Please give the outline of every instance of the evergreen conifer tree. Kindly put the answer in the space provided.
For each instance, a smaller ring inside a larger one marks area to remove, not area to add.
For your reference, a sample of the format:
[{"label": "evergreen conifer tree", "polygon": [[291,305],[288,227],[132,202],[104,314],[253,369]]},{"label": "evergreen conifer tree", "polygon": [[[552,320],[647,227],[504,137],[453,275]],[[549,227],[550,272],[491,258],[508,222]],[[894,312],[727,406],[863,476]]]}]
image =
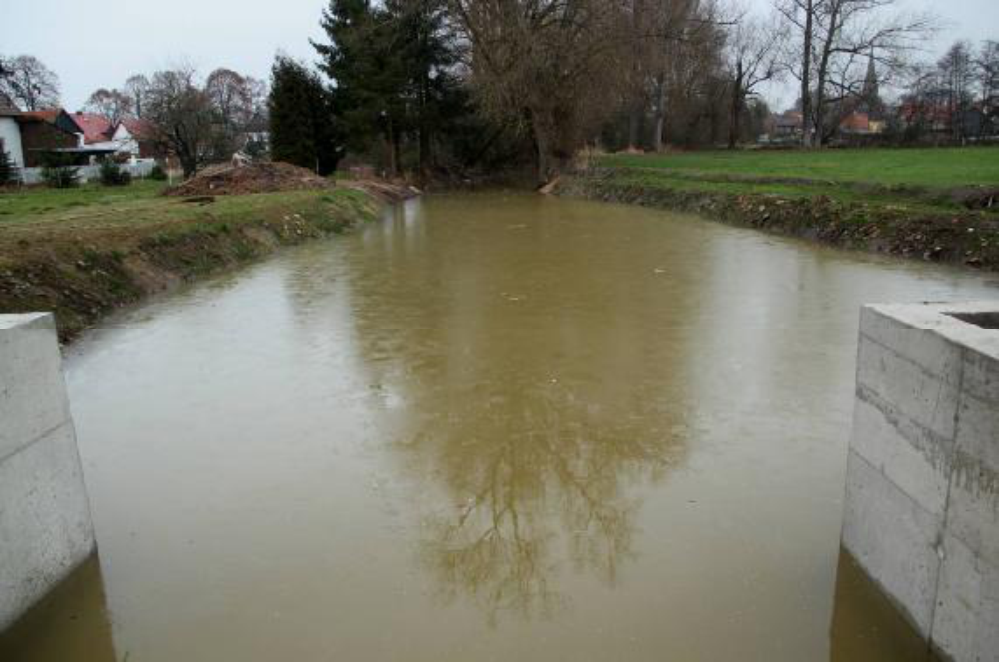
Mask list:
[{"label": "evergreen conifer tree", "polygon": [[11,156],[6,150],[3,141],[0,139],[0,185],[8,185],[20,182],[20,173],[16,163]]},{"label": "evergreen conifer tree", "polygon": [[295,60],[279,54],[272,68],[271,89],[268,102],[271,134],[271,156],[276,161],[283,161],[311,169],[322,175],[327,175],[334,171],[342,152],[337,122],[333,112],[332,97],[317,74]]}]

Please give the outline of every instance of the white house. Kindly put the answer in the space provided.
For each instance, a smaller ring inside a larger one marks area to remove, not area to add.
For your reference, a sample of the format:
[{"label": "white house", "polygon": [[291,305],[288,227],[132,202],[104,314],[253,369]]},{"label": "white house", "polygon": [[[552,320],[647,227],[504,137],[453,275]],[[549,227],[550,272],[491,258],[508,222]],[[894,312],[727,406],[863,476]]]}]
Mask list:
[{"label": "white house", "polygon": [[0,144],[2,144],[2,149],[9,154],[12,160],[18,169],[24,169],[24,160],[20,127],[14,116],[17,114],[17,111],[6,111],[0,110]]}]

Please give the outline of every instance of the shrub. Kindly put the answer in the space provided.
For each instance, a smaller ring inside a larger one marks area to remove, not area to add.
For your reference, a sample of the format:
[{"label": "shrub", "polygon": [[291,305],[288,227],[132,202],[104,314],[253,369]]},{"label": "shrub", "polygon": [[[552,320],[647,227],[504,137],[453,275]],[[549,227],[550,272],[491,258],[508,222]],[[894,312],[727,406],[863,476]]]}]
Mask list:
[{"label": "shrub", "polygon": [[125,186],[131,184],[131,174],[111,159],[106,159],[101,163],[100,170],[100,180],[103,186]]},{"label": "shrub", "polygon": [[0,139],[0,186],[19,183],[20,179],[20,173],[16,163],[10,155],[4,148],[4,143]]},{"label": "shrub", "polygon": [[72,165],[71,157],[63,154],[52,153],[46,156],[42,168],[41,175],[44,182],[52,188],[72,188],[78,186],[80,182],[79,167]]},{"label": "shrub", "polygon": [[167,174],[165,170],[157,162],[153,167],[148,175],[149,179],[157,181],[163,181],[167,180]]}]

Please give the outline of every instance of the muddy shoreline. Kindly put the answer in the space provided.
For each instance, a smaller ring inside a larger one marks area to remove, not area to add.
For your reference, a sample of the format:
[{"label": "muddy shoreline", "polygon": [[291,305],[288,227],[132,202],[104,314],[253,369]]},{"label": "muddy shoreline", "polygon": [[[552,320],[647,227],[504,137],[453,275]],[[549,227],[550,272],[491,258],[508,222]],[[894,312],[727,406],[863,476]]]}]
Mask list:
[{"label": "muddy shoreline", "polygon": [[695,214],[734,225],[759,229],[781,235],[802,238],[837,247],[887,254],[925,261],[958,265],[986,271],[999,271],[999,214],[981,211],[960,211],[949,213],[916,211],[881,205],[837,201],[825,196],[807,197],[786,197],[770,194],[744,194],[649,187],[616,181],[612,172],[599,171],[562,177],[554,194],[608,202],[629,204]]}]

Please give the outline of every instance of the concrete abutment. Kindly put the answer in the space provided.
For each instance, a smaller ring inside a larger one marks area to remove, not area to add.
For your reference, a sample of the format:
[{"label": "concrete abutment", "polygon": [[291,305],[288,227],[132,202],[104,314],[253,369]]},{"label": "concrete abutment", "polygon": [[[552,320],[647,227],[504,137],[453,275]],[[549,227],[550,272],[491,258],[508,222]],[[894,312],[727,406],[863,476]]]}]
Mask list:
[{"label": "concrete abutment", "polygon": [[864,570],[903,611],[927,642],[943,655],[958,662],[999,662],[999,331],[986,321],[995,319],[999,303],[988,303],[867,306],[861,314],[855,407],[847,470],[843,544]]},{"label": "concrete abutment", "polygon": [[92,553],[95,542],[80,460],[61,365],[61,360],[53,315],[40,314],[0,315],[0,630],[7,627],[52,589]]}]

